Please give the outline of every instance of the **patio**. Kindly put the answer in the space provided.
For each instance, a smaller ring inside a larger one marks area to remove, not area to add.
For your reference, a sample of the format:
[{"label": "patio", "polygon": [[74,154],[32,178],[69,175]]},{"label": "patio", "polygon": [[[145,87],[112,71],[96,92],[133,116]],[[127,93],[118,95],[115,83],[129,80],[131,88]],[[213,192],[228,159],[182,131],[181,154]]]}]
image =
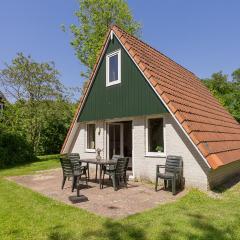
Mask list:
[{"label": "patio", "polygon": [[[153,208],[159,204],[162,204],[172,202],[184,195],[187,191],[180,192],[174,197],[171,192],[161,190],[157,192],[154,191],[154,186],[149,184],[145,184],[138,182],[128,181],[128,188],[123,187],[117,191],[114,191],[110,185],[103,188],[105,189],[99,189],[99,184],[92,181],[89,182],[89,186],[82,185],[82,189],[80,191],[81,197],[76,199],[76,191],[72,193],[71,190],[71,181],[67,181],[63,190],[61,190],[62,173],[62,169],[53,169],[55,170],[42,171],[36,175],[32,175],[11,177],[7,178],[25,187],[29,188],[46,196],[70,205],[84,209],[88,211],[99,215],[117,219],[121,218]],[[90,176],[94,176],[93,172]]]}]

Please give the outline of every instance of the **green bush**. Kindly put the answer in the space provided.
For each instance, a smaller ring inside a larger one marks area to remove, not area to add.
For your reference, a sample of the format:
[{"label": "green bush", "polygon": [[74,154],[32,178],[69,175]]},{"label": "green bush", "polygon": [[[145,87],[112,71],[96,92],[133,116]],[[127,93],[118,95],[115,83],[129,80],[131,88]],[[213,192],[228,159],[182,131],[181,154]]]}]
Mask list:
[{"label": "green bush", "polygon": [[0,168],[3,168],[8,166],[12,166],[29,162],[36,160],[36,158],[34,155],[32,146],[29,145],[25,139],[21,136],[17,134],[10,132],[3,128],[0,128]]}]

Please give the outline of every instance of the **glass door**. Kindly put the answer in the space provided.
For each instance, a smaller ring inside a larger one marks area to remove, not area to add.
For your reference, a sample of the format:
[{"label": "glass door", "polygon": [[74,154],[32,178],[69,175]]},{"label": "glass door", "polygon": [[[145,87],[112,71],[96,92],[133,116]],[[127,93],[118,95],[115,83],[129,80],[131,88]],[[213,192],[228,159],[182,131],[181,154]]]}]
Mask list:
[{"label": "glass door", "polygon": [[109,159],[113,159],[112,158],[113,155],[118,156],[123,156],[123,124],[121,123],[110,123],[109,126],[108,143],[109,141]]}]

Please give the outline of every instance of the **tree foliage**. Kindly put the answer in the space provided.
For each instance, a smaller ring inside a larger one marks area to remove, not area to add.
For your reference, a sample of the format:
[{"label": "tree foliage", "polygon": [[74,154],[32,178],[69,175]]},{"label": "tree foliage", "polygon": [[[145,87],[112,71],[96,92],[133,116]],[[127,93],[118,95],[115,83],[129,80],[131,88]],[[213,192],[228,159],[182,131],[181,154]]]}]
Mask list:
[{"label": "tree foliage", "polygon": [[113,24],[116,24],[123,29],[133,35],[138,35],[140,30],[140,24],[134,20],[131,12],[126,1],[122,0],[79,0],[79,10],[75,13],[78,19],[79,25],[72,24],[70,27],[72,33],[74,37],[71,43],[75,50],[78,58],[87,68],[87,72],[85,74],[86,77],[88,77],[89,73],[92,69],[96,61],[99,50],[100,50],[109,27]]},{"label": "tree foliage", "polygon": [[14,132],[8,130],[4,125],[0,123],[0,169],[5,167],[8,166],[34,161],[36,158],[34,154],[32,146],[27,142],[25,138],[18,134]]},{"label": "tree foliage", "polygon": [[229,80],[228,76],[220,72],[212,74],[211,78],[203,79],[204,84],[206,85],[213,94],[220,102],[220,103],[228,109],[231,114],[235,117],[238,122],[240,122],[240,69],[236,69],[232,74],[232,80]]},{"label": "tree foliage", "polygon": [[26,58],[21,52],[13,60],[11,64],[6,64],[6,68],[0,72],[0,84],[4,87],[5,91],[15,102],[11,104],[7,103],[4,110],[0,116],[0,120],[10,132],[22,137],[32,147],[35,154],[43,154],[58,153],[62,144],[73,115],[73,111],[74,105],[63,95],[65,90],[58,78],[59,74],[55,68],[53,63],[39,63],[33,60],[30,56]]}]

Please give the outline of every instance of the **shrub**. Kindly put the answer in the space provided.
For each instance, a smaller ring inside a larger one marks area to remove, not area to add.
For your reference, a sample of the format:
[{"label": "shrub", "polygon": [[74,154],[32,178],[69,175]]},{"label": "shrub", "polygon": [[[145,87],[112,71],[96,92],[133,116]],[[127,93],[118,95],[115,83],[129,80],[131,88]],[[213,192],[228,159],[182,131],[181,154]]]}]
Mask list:
[{"label": "shrub", "polygon": [[0,169],[8,166],[12,166],[29,162],[36,160],[36,158],[34,155],[32,145],[31,147],[24,138],[16,133],[10,132],[4,128],[3,127],[2,129],[0,125]]}]

